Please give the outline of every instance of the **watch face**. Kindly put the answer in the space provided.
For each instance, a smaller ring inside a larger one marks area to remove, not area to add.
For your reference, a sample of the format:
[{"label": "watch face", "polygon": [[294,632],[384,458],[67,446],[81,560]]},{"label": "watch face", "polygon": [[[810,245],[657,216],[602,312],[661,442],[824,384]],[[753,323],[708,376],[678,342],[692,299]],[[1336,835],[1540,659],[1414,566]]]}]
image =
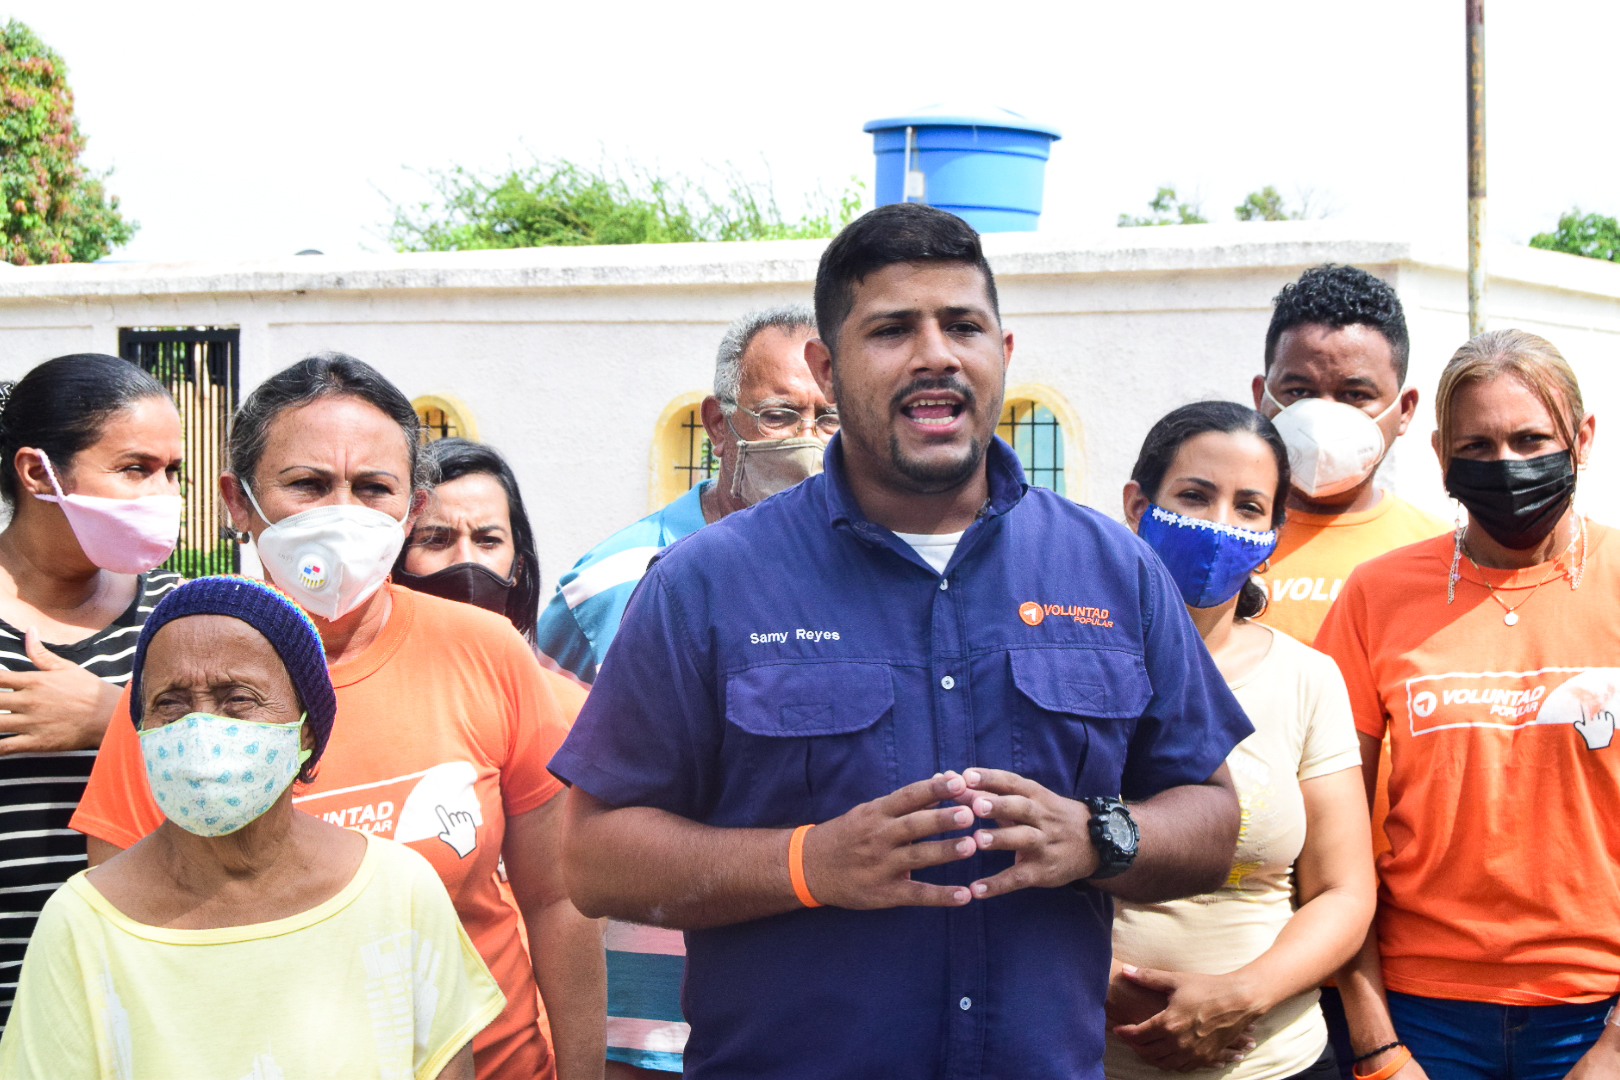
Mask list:
[{"label": "watch face", "polygon": [[1116,810],[1109,813],[1103,821],[1103,826],[1110,841],[1123,853],[1133,853],[1137,845],[1130,822],[1122,812]]}]

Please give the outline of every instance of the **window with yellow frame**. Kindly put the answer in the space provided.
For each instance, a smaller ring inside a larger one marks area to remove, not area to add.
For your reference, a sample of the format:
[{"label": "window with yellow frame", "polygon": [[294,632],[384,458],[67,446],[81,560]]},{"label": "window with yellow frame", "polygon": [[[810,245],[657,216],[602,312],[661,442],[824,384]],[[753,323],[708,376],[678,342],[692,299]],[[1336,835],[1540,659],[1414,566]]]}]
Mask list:
[{"label": "window with yellow frame", "polygon": [[695,391],[678,396],[665,408],[655,428],[650,465],[650,510],[661,508],[718,472],[719,466],[702,421],[701,404],[708,391]]},{"label": "window with yellow frame", "polygon": [[442,438],[459,437],[476,441],[478,437],[476,424],[471,412],[465,404],[452,396],[440,394],[430,394],[417,397],[412,402],[420,423],[420,441],[424,445]]},{"label": "window with yellow frame", "polygon": [[1030,485],[1048,488],[1063,496],[1078,500],[1080,484],[1079,423],[1064,399],[1054,389],[1036,384],[1022,384],[1007,388],[997,434],[1015,448]]}]

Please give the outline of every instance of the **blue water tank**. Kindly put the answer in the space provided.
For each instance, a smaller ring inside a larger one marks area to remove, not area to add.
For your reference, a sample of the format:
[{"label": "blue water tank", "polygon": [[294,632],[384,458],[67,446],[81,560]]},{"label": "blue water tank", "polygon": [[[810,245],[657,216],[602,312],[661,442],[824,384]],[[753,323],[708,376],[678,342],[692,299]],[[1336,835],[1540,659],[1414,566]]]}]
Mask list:
[{"label": "blue water tank", "polygon": [[922,202],[960,215],[980,232],[1034,231],[1041,213],[1045,166],[1052,142],[1062,137],[1059,130],[1000,107],[964,108],[935,104],[904,115],[871,120],[862,129],[873,133],[876,159],[876,204]]}]

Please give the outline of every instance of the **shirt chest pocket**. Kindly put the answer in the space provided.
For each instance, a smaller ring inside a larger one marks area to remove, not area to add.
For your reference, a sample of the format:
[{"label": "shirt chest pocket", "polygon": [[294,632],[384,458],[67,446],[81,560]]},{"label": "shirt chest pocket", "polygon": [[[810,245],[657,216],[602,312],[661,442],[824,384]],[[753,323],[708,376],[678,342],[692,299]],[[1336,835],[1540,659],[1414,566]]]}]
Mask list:
[{"label": "shirt chest pocket", "polygon": [[1012,726],[1014,771],[1064,796],[1119,795],[1129,743],[1153,694],[1142,658],[1133,654],[1106,650],[1029,649],[1008,652],[1014,689]]},{"label": "shirt chest pocket", "polygon": [[723,781],[716,823],[775,827],[825,821],[895,789],[898,775],[893,725],[894,699],[893,678],[886,664],[829,662],[763,665],[732,674],[727,680]]}]

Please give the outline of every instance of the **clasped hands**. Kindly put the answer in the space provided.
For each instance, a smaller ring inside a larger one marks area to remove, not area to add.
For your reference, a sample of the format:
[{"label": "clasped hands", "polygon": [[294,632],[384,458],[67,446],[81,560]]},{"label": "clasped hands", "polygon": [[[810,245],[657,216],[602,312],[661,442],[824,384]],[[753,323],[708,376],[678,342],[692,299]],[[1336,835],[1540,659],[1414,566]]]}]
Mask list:
[{"label": "clasped hands", "polygon": [[[874,909],[901,906],[959,906],[1033,886],[1056,887],[1093,875],[1099,862],[1089,831],[1090,811],[1083,803],[1057,795],[1036,782],[1005,770],[977,768],[941,773],[854,808],[808,832],[804,847],[805,880],[815,899],[824,904],[854,909]],[[960,861],[984,850],[1014,852],[1013,866],[965,886],[936,885],[912,880],[913,871]],[[975,829],[970,835],[939,840],[928,838],[972,827],[976,819],[992,821],[996,827]]]},{"label": "clasped hands", "polygon": [[1105,1009],[1110,1030],[1135,1051],[1144,1062],[1161,1070],[1186,1072],[1208,1068],[1221,1068],[1242,1058],[1256,1045],[1252,1036],[1254,1023],[1265,1011],[1240,974],[1214,975],[1138,968],[1115,962]]}]

